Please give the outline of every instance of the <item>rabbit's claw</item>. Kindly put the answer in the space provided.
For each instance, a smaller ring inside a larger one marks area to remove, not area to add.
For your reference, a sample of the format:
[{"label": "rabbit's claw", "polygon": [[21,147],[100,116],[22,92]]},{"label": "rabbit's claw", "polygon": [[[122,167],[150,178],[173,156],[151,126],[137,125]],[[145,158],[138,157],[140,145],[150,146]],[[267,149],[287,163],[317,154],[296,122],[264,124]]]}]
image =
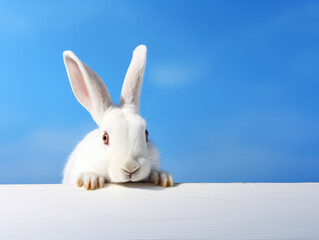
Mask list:
[{"label": "rabbit's claw", "polygon": [[80,187],[84,186],[86,190],[92,190],[100,188],[103,188],[105,183],[105,177],[102,176],[95,173],[89,172],[84,173],[80,174],[77,180],[77,185]]},{"label": "rabbit's claw", "polygon": [[154,185],[159,185],[163,187],[170,187],[174,186],[174,182],[173,178],[171,174],[163,171],[153,170],[150,175],[149,178],[150,182]]}]

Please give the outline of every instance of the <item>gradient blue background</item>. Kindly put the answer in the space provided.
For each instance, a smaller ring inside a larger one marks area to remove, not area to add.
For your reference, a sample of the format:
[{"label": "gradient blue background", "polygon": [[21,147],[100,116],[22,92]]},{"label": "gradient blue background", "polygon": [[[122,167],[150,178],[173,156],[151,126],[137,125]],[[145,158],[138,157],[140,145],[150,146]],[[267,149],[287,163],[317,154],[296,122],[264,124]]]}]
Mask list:
[{"label": "gradient blue background", "polygon": [[157,144],[162,154],[162,166],[173,173],[177,182],[284,182],[319,181],[319,1],[197,1],[0,1],[0,183],[57,183],[61,180],[63,166],[75,145],[86,133],[95,128],[95,124],[88,113],[76,100],[71,90],[63,63],[62,54],[63,50],[72,50],[99,74],[105,82],[114,101],[118,102],[123,79],[130,61],[133,49],[140,44],[146,44],[148,48],[148,59],[143,88],[141,112],[148,122],[151,139]]}]

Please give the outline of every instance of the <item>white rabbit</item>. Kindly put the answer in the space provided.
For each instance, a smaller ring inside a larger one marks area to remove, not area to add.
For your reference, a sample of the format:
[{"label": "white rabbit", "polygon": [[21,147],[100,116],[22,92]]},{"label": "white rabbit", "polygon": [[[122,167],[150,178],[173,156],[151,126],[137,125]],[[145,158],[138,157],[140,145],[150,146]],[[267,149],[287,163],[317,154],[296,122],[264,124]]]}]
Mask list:
[{"label": "white rabbit", "polygon": [[98,126],[98,129],[92,131],[78,144],[70,156],[67,162],[64,170],[62,183],[69,183],[73,184],[77,183],[79,187],[84,186],[87,190],[103,187],[105,182],[119,183],[124,182],[149,181],[155,185],[160,185],[164,187],[174,186],[172,175],[166,172],[158,170],[159,166],[159,154],[156,148],[148,139],[148,133],[145,120],[139,114],[140,96],[142,85],[146,61],[146,46],[140,45],[134,50],[132,59],[124,80],[119,105],[114,105],[107,89],[100,77],[89,67],[75,56],[74,52],[68,51],[63,52],[64,61],[71,86],[75,96],[82,106],[87,109]]}]

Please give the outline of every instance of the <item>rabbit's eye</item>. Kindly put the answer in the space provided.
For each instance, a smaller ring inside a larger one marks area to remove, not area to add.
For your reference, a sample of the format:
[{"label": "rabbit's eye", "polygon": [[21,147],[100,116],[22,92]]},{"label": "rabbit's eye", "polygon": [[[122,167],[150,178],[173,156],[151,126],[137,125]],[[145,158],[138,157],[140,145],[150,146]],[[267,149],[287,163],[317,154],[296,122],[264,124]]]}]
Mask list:
[{"label": "rabbit's eye", "polygon": [[145,130],[146,143],[147,142],[148,142],[149,135],[148,130]]},{"label": "rabbit's eye", "polygon": [[104,133],[102,138],[105,145],[108,145],[109,143],[109,136],[107,132]]}]

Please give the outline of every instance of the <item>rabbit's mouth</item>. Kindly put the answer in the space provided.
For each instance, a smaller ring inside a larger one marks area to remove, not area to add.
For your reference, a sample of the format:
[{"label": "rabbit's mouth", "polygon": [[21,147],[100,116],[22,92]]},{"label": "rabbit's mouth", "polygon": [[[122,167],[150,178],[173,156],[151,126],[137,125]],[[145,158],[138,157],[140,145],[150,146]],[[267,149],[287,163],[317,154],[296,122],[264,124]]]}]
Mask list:
[{"label": "rabbit's mouth", "polygon": [[138,179],[133,173],[132,175],[128,175],[124,176],[126,182],[134,182],[139,181],[139,177]]},{"label": "rabbit's mouth", "polygon": [[123,182],[132,183],[134,183],[139,182],[144,180],[142,179],[144,179],[150,174],[148,174],[145,176],[144,177],[145,173],[145,169],[142,169],[140,168],[135,171],[131,173],[128,173],[124,171],[123,172],[124,177]]},{"label": "rabbit's mouth", "polygon": [[122,168],[122,172],[124,173],[125,180],[126,179],[129,181],[134,181],[134,180],[140,169],[139,167],[134,168],[136,169],[132,169],[128,170],[124,168]]}]

